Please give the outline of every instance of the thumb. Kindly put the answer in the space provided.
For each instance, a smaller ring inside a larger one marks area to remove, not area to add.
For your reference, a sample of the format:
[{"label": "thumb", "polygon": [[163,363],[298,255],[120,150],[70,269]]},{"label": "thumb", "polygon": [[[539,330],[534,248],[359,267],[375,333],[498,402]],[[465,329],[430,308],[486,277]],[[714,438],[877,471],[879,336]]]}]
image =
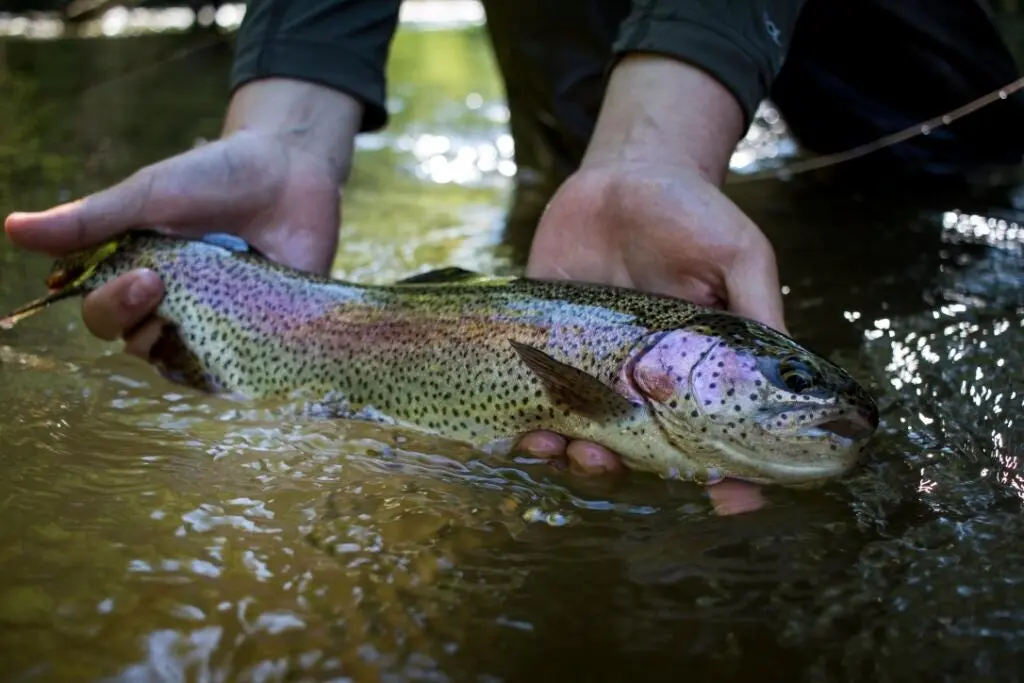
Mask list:
[{"label": "thumb", "polygon": [[13,213],[6,218],[5,227],[11,240],[22,247],[55,255],[92,246],[138,225],[175,224],[209,214],[223,214],[225,206],[233,205],[227,198],[232,193],[243,192],[245,200],[266,195],[266,188],[250,180],[243,182],[233,176],[236,167],[253,168],[252,152],[233,163],[229,158],[229,150],[223,140],[163,160],[141,169],[116,185],[79,200],[36,213]]},{"label": "thumb", "polygon": [[726,277],[729,308],[735,314],[761,322],[785,334],[789,334],[784,319],[784,310],[775,257],[770,247],[734,264]]},{"label": "thumb", "polygon": [[50,254],[54,256],[88,247],[104,241],[143,221],[155,170],[147,167],[114,186],[81,199],[43,211],[31,213],[12,212],[5,220],[5,229],[11,241],[25,248]]}]

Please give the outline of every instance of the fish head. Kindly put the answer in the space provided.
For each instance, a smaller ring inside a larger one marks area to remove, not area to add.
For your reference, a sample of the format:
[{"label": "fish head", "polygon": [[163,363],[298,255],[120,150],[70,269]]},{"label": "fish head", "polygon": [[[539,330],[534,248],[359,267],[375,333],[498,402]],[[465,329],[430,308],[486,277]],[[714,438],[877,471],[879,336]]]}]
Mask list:
[{"label": "fish head", "polygon": [[689,320],[685,326],[656,334],[634,359],[628,370],[633,387],[642,394],[670,441],[708,466],[703,474],[711,480],[727,477],[758,483],[800,485],[815,484],[847,473],[859,462],[866,443],[878,428],[878,408],[869,393],[844,369],[771,328],[757,322],[722,313],[706,313]]}]

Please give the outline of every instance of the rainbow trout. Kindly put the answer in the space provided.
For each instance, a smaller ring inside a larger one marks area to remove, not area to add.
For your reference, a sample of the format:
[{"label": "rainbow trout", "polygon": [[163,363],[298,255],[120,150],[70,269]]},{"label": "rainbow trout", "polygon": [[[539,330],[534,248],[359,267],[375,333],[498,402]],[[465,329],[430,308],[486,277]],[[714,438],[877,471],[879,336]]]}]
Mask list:
[{"label": "rainbow trout", "polygon": [[132,232],[99,247],[57,261],[48,279],[51,294],[20,309],[0,323],[10,325],[56,301],[87,293],[127,271],[145,266],[162,277],[166,293],[156,313],[169,323],[150,360],[170,380],[208,392],[231,392],[253,399],[294,396],[298,391],[332,406],[335,415],[404,426],[487,449],[505,445],[526,431],[544,429],[602,444],[618,452],[629,469],[709,483],[728,477],[763,484],[806,485],[843,475],[853,468],[879,421],[873,398],[846,371],[763,324],[673,298],[608,286],[487,276],[459,269],[438,270],[388,285],[359,285],[312,275],[273,263],[239,237],[215,233],[200,239],[173,238],[150,232]]}]

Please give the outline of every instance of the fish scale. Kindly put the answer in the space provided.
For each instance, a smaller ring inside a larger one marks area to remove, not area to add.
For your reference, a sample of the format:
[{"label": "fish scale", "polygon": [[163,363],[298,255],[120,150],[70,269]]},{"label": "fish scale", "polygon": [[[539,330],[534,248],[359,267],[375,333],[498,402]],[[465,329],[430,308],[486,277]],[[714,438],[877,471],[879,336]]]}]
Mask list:
[{"label": "fish scale", "polygon": [[303,395],[332,406],[333,414],[405,426],[485,448],[505,447],[524,432],[543,429],[594,441],[616,450],[629,468],[668,477],[715,481],[726,476],[758,482],[797,485],[823,481],[850,471],[877,425],[877,408],[868,394],[847,372],[766,325],[670,297],[601,285],[486,276],[458,269],[429,272],[391,285],[362,285],[311,275],[272,262],[239,238],[217,234],[201,239],[174,238],[147,232],[131,232],[106,245],[57,261],[49,279],[56,292],[11,314],[8,325],[58,299],[86,293],[139,266],[151,269],[162,278],[166,293],[156,313],[168,323],[150,358],[167,379],[208,392],[231,392],[255,399]]}]

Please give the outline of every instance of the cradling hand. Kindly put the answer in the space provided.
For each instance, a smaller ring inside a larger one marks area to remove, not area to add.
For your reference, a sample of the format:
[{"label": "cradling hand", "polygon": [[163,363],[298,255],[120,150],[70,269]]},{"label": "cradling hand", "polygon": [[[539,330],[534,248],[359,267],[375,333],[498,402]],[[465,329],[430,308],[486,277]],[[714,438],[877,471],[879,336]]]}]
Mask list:
[{"label": "cradling hand", "polygon": [[[272,259],[293,267],[323,274],[328,272],[337,247],[340,228],[340,188],[345,180],[363,110],[361,103],[348,95],[317,84],[285,78],[263,78],[236,89],[226,113],[222,138],[143,168],[116,185],[85,198],[38,213],[15,213],[6,218],[7,235],[19,246],[55,256],[92,246],[133,228],[153,229],[170,234],[198,236],[213,232],[233,233],[243,238]],[[83,303],[83,319],[90,332],[105,340],[126,339],[126,351],[147,360],[163,325],[152,316],[164,293],[157,274],[139,270],[116,279],[87,296]]]},{"label": "cradling hand", "polygon": [[[612,70],[593,135],[579,168],[555,194],[538,226],[527,268],[528,276],[605,283],[680,297],[705,306],[726,308],[784,331],[783,308],[773,249],[764,234],[720,190],[731,155],[746,126],[742,109],[732,93],[712,76],[691,64],[662,55],[636,52],[620,56]],[[622,470],[621,459],[599,444],[570,440],[549,432],[533,432],[520,440],[520,447],[539,456],[568,457],[571,467],[588,474]],[[717,512],[723,514],[754,509],[763,504],[758,487],[728,480],[708,488]]]},{"label": "cradling hand", "polygon": [[[275,260],[304,270],[327,273],[337,245],[339,229],[339,198],[337,181],[324,161],[269,134],[242,131],[143,168],[115,186],[70,203],[37,213],[16,213],[8,216],[5,226],[11,240],[22,247],[55,256],[97,244],[131,228],[143,227],[167,233],[198,236],[211,232],[227,232],[241,236]],[[91,293],[83,301],[83,321],[91,332],[106,341],[124,337],[127,351],[145,359],[160,333],[161,323],[151,316],[163,295],[163,285],[155,272],[140,270],[122,276]]]},{"label": "cradling hand", "polygon": [[[619,165],[583,169],[566,182],[552,200],[539,225],[527,269],[528,276],[605,283],[676,296],[707,306],[724,308],[784,331],[783,307],[773,249],[765,236],[719,189],[687,166]],[[538,456],[567,457],[572,469],[586,473],[618,472],[623,467],[617,455],[597,443],[570,440],[545,430],[528,434],[519,442],[522,449]],[[759,507],[763,502],[756,487],[728,481],[708,488],[719,513],[737,512]]]}]

